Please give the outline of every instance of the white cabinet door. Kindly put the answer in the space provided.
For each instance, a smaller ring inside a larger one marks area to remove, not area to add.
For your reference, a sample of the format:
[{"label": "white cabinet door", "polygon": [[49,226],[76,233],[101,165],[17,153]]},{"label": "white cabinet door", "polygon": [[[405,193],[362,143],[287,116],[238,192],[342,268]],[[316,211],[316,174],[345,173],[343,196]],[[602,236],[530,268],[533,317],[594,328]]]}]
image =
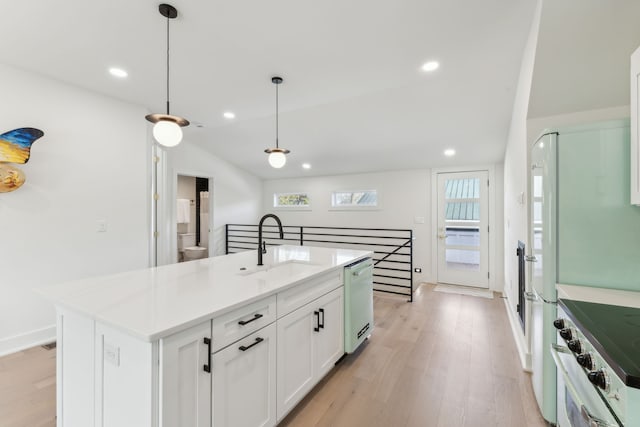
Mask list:
[{"label": "white cabinet door", "polygon": [[285,316],[277,321],[277,408],[278,420],[285,416],[314,385],[314,374],[313,370],[314,352],[313,340],[314,328],[317,329],[317,315],[314,315],[314,308],[312,302]]},{"label": "white cabinet door", "polygon": [[344,287],[341,287],[318,299],[315,303],[318,307],[320,324],[320,331],[314,337],[316,341],[315,350],[316,359],[314,365],[316,369],[315,374],[319,381],[325,374],[329,372],[344,353],[344,304],[343,299]]},{"label": "white cabinet door", "polygon": [[631,114],[631,145],[630,149],[631,159],[631,204],[640,205],[640,132],[639,132],[640,118],[640,47],[631,55],[631,80],[630,84],[631,90],[630,110]]},{"label": "white cabinet door", "polygon": [[206,321],[187,330],[174,334],[160,341],[160,383],[161,427],[211,427],[211,374],[205,370],[205,364],[209,369],[210,351],[211,346],[205,342],[205,337],[210,343],[211,335],[211,321]]},{"label": "white cabinet door", "polygon": [[267,326],[214,354],[212,363],[214,376],[213,385],[213,412],[214,426],[254,427],[263,426],[275,426],[276,422],[276,326],[274,322]]},{"label": "white cabinet door", "polygon": [[291,410],[334,365],[337,360],[344,354],[344,305],[343,300],[344,287],[340,287],[281,318],[277,322],[278,338],[277,371],[278,378],[277,389],[277,409],[279,421]]}]

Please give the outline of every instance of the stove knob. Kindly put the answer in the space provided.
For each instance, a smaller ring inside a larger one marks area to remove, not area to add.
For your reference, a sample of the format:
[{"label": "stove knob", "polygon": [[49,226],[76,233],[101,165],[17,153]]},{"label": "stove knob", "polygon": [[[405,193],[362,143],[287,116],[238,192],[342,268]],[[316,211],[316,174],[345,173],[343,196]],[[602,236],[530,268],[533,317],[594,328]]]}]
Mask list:
[{"label": "stove knob", "polygon": [[590,371],[594,369],[595,367],[594,359],[591,353],[584,353],[578,355],[577,358],[578,363],[583,367]]},{"label": "stove knob", "polygon": [[588,378],[590,382],[602,389],[606,391],[609,389],[609,378],[604,369],[601,369],[596,371],[592,371],[588,373]]},{"label": "stove knob", "polygon": [[571,329],[569,328],[563,328],[565,329],[561,329],[559,333],[562,338],[567,341],[572,340],[573,338],[573,333]]},{"label": "stove knob", "polygon": [[580,341],[581,340],[576,339],[574,340],[568,341],[567,345],[569,349],[575,353],[579,354],[582,353],[582,345]]},{"label": "stove knob", "polygon": [[564,329],[565,327],[565,320],[561,318],[557,318],[559,319],[554,320],[553,324],[556,329]]}]

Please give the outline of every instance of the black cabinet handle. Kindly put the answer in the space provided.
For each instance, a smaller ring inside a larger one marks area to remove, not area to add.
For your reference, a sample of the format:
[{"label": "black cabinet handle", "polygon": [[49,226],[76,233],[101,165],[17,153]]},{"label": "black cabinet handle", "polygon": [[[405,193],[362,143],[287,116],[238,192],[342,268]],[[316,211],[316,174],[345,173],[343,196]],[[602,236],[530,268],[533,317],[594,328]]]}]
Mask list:
[{"label": "black cabinet handle", "polygon": [[248,346],[241,346],[240,345],[239,350],[243,351],[247,351],[247,350],[264,341],[264,339],[259,337],[257,337],[254,343]]},{"label": "black cabinet handle", "polygon": [[260,314],[258,313],[254,315],[254,317],[249,320],[242,320],[238,322],[238,324],[243,326],[254,321],[259,319],[263,317],[263,314]]},{"label": "black cabinet handle", "polygon": [[325,319],[324,310],[323,308],[320,308],[319,311],[322,316],[322,319],[320,323],[320,317],[318,317],[318,324],[319,328],[324,328],[325,324],[324,326]]},{"label": "black cabinet handle", "polygon": [[318,326],[314,326],[314,330],[315,332],[319,332],[320,324],[319,311],[314,311],[314,315],[316,318],[316,325]]},{"label": "black cabinet handle", "polygon": [[206,337],[204,339],[204,344],[208,345],[207,354],[208,362],[203,367],[204,371],[210,373],[211,371],[211,339]]}]

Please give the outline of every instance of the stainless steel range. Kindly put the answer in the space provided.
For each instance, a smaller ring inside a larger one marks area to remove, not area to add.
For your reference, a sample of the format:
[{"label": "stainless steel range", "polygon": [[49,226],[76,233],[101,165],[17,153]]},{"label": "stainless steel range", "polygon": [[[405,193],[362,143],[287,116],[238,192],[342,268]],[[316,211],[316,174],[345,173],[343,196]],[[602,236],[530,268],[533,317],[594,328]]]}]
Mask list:
[{"label": "stainless steel range", "polygon": [[557,418],[559,427],[592,427],[615,426],[635,427],[640,425],[640,308],[627,307],[589,302],[560,299],[558,303],[558,319],[553,322],[558,331],[558,345],[553,345],[551,350],[558,370],[557,403]]}]

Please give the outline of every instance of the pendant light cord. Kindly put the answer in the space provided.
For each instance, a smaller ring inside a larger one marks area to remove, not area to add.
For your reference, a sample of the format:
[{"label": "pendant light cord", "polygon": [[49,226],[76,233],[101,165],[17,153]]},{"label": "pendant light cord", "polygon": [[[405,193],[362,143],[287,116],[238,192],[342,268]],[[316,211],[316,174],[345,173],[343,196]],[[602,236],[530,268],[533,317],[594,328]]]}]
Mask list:
[{"label": "pendant light cord", "polygon": [[170,79],[169,56],[169,30],[170,26],[169,23],[170,19],[168,15],[167,17],[167,61],[166,65],[167,71],[166,73],[167,77],[166,88],[167,94],[167,98],[166,105],[167,115],[170,115],[169,88],[170,90],[169,83]]},{"label": "pendant light cord", "polygon": [[278,88],[279,84],[276,84],[276,148],[279,148],[278,144],[279,126],[279,111],[278,92]]}]

